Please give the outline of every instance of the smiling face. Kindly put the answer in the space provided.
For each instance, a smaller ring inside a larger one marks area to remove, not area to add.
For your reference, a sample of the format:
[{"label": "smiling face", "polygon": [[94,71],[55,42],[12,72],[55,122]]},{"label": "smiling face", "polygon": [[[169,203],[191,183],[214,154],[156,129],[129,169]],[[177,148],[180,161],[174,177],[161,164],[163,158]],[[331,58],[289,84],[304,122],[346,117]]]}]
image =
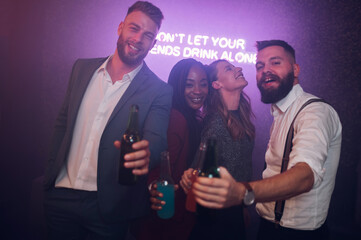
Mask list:
[{"label": "smiling face", "polygon": [[156,40],[155,39],[158,32],[158,27],[156,23],[144,13],[140,11],[135,11],[129,14],[128,14],[124,21],[119,25],[118,29],[118,33],[119,37],[117,43],[117,52],[121,61],[126,64],[130,66],[136,66],[140,64],[154,45]]},{"label": "smiling face", "polygon": [[208,85],[207,76],[205,72],[200,66],[196,65],[195,65],[190,68],[186,81],[185,85],[184,94],[185,99],[188,106],[195,110],[199,109],[203,106],[204,102],[205,101],[208,94]]},{"label": "smiling face", "polygon": [[220,85],[218,87],[224,89],[222,90],[230,92],[234,91],[238,91],[241,90],[248,85],[248,83],[245,79],[241,67],[236,67],[228,62],[229,61],[221,61],[216,64],[217,73],[217,79],[214,84]]},{"label": "smiling face", "polygon": [[256,73],[257,85],[261,92],[262,102],[267,103],[275,103],[284,98],[291,90],[293,86],[298,83],[299,66],[295,62],[293,58],[289,53],[285,51],[283,47],[279,46],[269,46],[259,51],[257,55],[256,69]]}]

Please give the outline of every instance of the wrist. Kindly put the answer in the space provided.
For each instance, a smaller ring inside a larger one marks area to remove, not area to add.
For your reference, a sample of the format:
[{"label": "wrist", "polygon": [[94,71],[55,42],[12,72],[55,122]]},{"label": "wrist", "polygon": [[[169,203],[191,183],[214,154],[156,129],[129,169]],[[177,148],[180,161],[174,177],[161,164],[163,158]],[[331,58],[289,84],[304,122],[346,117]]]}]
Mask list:
[{"label": "wrist", "polygon": [[241,183],[244,187],[245,188],[245,192],[243,196],[243,201],[244,205],[248,206],[252,205],[255,201],[255,196],[252,188],[248,182],[241,182]]},{"label": "wrist", "polygon": [[237,182],[237,184],[239,189],[238,193],[239,191],[238,197],[239,195],[238,200],[238,204],[243,204],[243,200],[246,193],[246,189],[243,183],[241,182]]}]

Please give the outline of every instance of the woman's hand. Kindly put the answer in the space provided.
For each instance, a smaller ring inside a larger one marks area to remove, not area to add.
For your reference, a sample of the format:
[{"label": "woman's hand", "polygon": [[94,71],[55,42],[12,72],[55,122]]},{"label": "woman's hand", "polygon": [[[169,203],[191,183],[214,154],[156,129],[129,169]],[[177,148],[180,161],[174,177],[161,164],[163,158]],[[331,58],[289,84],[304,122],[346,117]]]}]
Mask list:
[{"label": "woman's hand", "polygon": [[[158,211],[162,209],[162,205],[163,207],[166,203],[165,201],[158,199],[163,197],[163,195],[161,192],[157,191],[157,184],[155,183],[151,183],[149,191],[150,191],[151,198],[150,196],[151,207],[152,209]],[[177,184],[173,186],[175,191],[180,187]]]},{"label": "woman's hand", "polygon": [[188,191],[191,189],[192,183],[191,179],[192,173],[194,170],[193,168],[189,168],[188,170],[184,171],[184,175],[183,173],[180,183],[180,184],[185,193],[188,194]]},{"label": "woman's hand", "polygon": [[165,201],[161,201],[161,200],[157,198],[162,198],[163,196],[163,194],[157,191],[157,185],[156,183],[152,183],[150,188],[150,192],[151,198],[150,196],[151,207],[152,209],[157,211],[162,209],[162,206],[165,205]]}]

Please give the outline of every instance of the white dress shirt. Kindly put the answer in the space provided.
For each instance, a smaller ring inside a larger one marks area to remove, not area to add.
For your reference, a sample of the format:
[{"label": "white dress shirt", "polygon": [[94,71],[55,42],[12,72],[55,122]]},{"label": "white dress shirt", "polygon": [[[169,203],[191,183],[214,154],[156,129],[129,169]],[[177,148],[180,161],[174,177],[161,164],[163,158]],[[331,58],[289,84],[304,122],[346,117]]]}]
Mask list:
[{"label": "white dress shirt", "polygon": [[142,67],[143,63],[131,72],[123,76],[123,79],[118,80],[113,84],[109,74],[106,69],[107,64],[112,56],[110,56],[94,73],[82,100],[78,113],[74,130],[69,154],[67,159],[67,163],[63,166],[56,180],[55,186],[90,191],[97,191],[97,178],[98,150],[101,137],[110,116],[119,100]]},{"label": "white dress shirt", "polygon": [[[303,162],[308,163],[314,174],[314,185],[310,191],[291,198],[286,200],[283,215],[280,224],[284,227],[302,230],[313,230],[319,228],[324,222],[327,216],[330,200],[334,187],[336,174],[340,156],[342,127],[338,116],[336,112],[330,105],[324,103],[316,102],[309,105],[300,112],[294,124],[294,131],[293,146],[289,162],[288,169],[292,168],[296,163]],[[280,173],[285,143],[290,125],[301,106],[308,100],[316,97],[310,94],[304,92],[300,85],[296,84],[287,96],[275,104],[272,104],[271,111],[274,119],[271,129],[270,138],[265,156],[267,167],[263,173],[263,178],[268,178]],[[260,216],[270,221],[274,221],[274,212],[275,202],[257,203],[256,208]]]}]

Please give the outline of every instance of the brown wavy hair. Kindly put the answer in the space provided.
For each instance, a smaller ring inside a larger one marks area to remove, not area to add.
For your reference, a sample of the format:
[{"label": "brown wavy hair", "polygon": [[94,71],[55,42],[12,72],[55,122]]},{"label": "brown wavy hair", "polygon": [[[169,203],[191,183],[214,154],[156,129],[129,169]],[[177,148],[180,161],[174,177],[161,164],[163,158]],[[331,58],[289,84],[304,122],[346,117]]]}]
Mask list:
[{"label": "brown wavy hair", "polygon": [[[248,136],[253,141],[255,137],[255,127],[251,119],[251,118],[255,118],[251,108],[250,99],[242,90],[239,105],[239,109],[240,120],[235,116],[229,112],[225,103],[219,91],[211,87],[209,93],[207,114],[211,114],[216,112],[220,113],[226,125],[229,132],[233,139],[240,139],[245,136]],[[208,77],[211,83],[214,81],[219,80],[217,76],[218,72],[216,67],[218,63],[223,61],[228,62],[225,60],[216,60],[207,66],[207,71]]]}]

